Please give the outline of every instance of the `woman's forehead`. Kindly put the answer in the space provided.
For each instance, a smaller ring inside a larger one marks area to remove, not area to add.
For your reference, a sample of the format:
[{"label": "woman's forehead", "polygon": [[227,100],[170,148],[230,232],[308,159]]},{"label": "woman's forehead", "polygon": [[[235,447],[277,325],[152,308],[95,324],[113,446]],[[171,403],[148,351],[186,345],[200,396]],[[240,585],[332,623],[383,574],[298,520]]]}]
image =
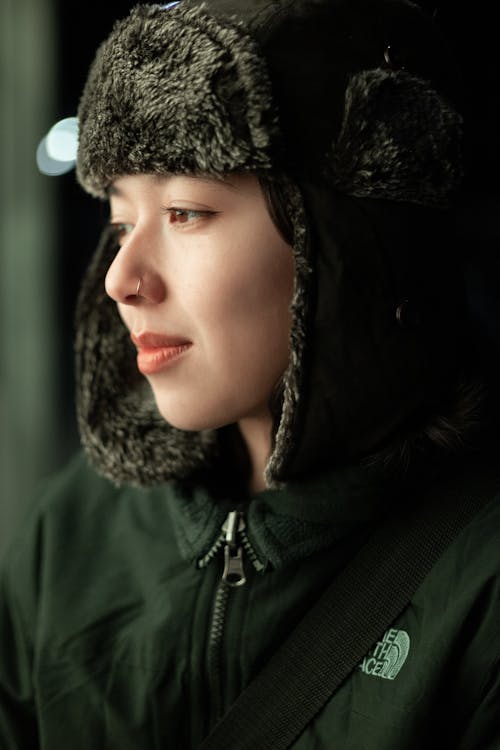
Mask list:
[{"label": "woman's forehead", "polygon": [[139,174],[137,175],[124,175],[115,179],[107,188],[107,196],[110,200],[112,197],[126,199],[140,193],[146,195],[149,191],[152,195],[158,191],[196,190],[200,189],[218,192],[237,192],[241,193],[254,192],[259,183],[258,178],[254,175],[235,174],[219,176],[196,174]]}]

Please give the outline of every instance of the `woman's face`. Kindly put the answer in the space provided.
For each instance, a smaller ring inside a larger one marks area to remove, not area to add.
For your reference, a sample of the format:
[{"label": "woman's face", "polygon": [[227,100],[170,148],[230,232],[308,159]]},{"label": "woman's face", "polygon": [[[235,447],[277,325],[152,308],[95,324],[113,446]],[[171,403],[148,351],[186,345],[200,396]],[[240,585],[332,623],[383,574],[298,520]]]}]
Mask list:
[{"label": "woman's face", "polygon": [[257,177],[251,176],[230,176],[229,182],[186,176],[133,175],[117,179],[110,190],[111,222],[118,225],[121,246],[106,276],[106,292],[117,302],[118,310],[138,349],[138,366],[151,385],[160,413],[173,426],[187,430],[214,428],[252,417],[269,415],[268,404],[273,389],[287,367],[289,356],[290,306],[294,283],[294,263],[291,249],[271,221]]}]

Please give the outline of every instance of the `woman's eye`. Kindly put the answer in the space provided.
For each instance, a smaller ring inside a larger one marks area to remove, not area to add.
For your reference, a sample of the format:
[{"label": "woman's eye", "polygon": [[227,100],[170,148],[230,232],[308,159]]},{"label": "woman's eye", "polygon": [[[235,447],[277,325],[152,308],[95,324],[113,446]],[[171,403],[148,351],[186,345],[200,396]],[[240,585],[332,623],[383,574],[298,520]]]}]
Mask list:
[{"label": "woman's eye", "polygon": [[134,228],[132,224],[119,222],[115,223],[111,223],[117,242],[121,245],[124,241],[126,237]]},{"label": "woman's eye", "polygon": [[186,224],[193,222],[205,216],[213,214],[213,212],[205,210],[196,210],[177,208],[168,208],[166,210],[170,216],[171,223]]}]

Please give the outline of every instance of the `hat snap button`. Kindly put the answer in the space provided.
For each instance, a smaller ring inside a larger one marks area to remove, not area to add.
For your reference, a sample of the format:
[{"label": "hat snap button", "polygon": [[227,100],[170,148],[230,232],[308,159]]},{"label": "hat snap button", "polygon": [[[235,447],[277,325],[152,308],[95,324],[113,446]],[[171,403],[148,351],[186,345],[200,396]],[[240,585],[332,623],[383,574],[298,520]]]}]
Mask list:
[{"label": "hat snap button", "polygon": [[406,329],[418,327],[422,322],[422,313],[418,306],[413,303],[409,300],[405,298],[398,306],[396,310],[396,320],[401,327]]}]

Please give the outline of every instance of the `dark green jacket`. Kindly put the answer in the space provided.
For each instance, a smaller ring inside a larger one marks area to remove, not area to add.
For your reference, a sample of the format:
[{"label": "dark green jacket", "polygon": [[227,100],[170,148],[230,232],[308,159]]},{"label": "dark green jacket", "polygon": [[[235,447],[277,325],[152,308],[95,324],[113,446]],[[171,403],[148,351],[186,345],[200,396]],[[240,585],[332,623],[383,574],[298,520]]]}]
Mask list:
[{"label": "dark green jacket", "polygon": [[[214,720],[268,660],[272,652],[364,540],[373,523],[389,513],[401,495],[367,486],[356,470],[319,477],[313,482],[292,483],[286,491],[268,491],[255,496],[238,517],[237,547],[241,548],[244,584],[231,587],[221,582],[225,560],[220,530],[232,508],[214,504],[203,490],[184,490],[174,483],[150,490],[118,489],[96,475],[79,456],[43,493],[12,546],[3,570],[0,608],[0,747],[4,750],[84,750],[159,750],[196,748]],[[410,604],[294,745],[294,750],[404,750],[411,748],[453,748],[457,750],[492,750],[500,747],[499,612],[498,581],[500,506],[494,499],[466,528],[438,562]],[[242,575],[236,555],[234,582]]]}]

